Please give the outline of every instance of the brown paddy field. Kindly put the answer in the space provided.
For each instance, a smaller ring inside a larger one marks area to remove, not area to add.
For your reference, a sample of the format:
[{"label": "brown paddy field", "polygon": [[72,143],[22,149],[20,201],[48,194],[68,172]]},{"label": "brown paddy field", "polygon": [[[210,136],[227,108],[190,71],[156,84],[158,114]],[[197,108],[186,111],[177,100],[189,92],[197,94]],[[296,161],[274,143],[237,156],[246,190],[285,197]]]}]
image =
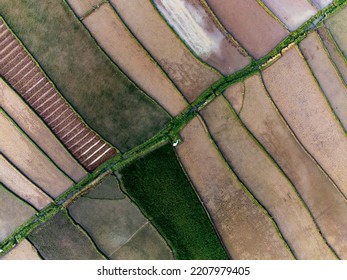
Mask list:
[{"label": "brown paddy field", "polygon": [[146,51],[131,34],[112,7],[108,4],[103,4],[90,15],[83,19],[83,23],[91,33],[101,47],[122,70],[152,98],[158,102],[161,106],[173,116],[182,112],[187,105],[185,99],[173,84],[165,75],[158,65],[149,55]]},{"label": "brown paddy field", "polygon": [[345,83],[347,83],[347,61],[336,44],[329,31],[325,26],[322,26],[317,29],[318,33],[324,44],[324,45],[328,52],[332,60],[338,69]]},{"label": "brown paddy field", "polygon": [[242,81],[243,82],[239,82],[230,86],[224,91],[224,95],[231,104],[233,107],[236,113],[239,114],[243,106],[244,98],[244,82]]},{"label": "brown paddy field", "polygon": [[154,0],[154,4],[165,19],[191,50],[205,62],[214,67],[222,73],[226,75],[230,74],[245,67],[250,61],[246,54],[231,36],[227,32],[211,13],[205,1],[201,0],[190,0],[186,1],[182,0],[165,1],[161,0]]},{"label": "brown paddy field", "polygon": [[4,241],[8,237],[20,226],[31,217],[35,214],[35,210],[23,201],[18,198],[13,194],[7,190],[0,181],[0,243]]},{"label": "brown paddy field", "polygon": [[264,56],[289,34],[287,30],[277,21],[273,18],[254,0],[245,0],[241,1],[235,0],[205,0],[220,21],[230,33],[254,58],[258,59]]},{"label": "brown paddy field", "polygon": [[255,75],[245,81],[245,97],[243,109],[240,115],[242,121],[257,139],[271,155],[280,167],[290,179],[298,192],[305,202],[327,242],[332,246],[339,257],[346,258],[347,234],[347,206],[343,197],[321,169],[317,165],[315,161],[310,157],[299,143],[274,106],[265,89],[259,76]]},{"label": "brown paddy field", "polygon": [[14,166],[0,153],[0,182],[6,185],[6,187],[38,210],[42,209],[52,202],[52,199],[39,188],[35,185],[29,180]]},{"label": "brown paddy field", "polygon": [[2,132],[0,135],[0,152],[9,160],[24,174],[32,181],[41,188],[48,194],[53,197],[57,197],[71,186],[73,185],[73,182],[69,179],[44,155],[34,144],[31,140],[29,140],[9,118],[3,111],[0,111],[0,131]]},{"label": "brown paddy field", "polygon": [[280,1],[264,0],[260,0],[287,26],[287,28],[291,31],[295,30],[311,17],[316,14],[317,10],[309,1],[305,0],[284,0]]},{"label": "brown paddy field", "polygon": [[0,105],[7,113],[21,128],[57,165],[72,179],[77,182],[83,179],[88,174],[73,157],[69,153],[40,118],[36,115],[28,105],[2,80],[0,80]]},{"label": "brown paddy field", "polygon": [[304,60],[296,47],[291,47],[281,58],[268,68],[263,71],[263,77],[265,85],[269,93],[277,107],[292,130],[305,148],[318,162],[321,166],[330,176],[343,193],[347,196],[347,171],[345,167],[347,164],[347,140],[345,132],[335,116]]},{"label": "brown paddy field", "polygon": [[311,216],[300,199],[291,183],[267,154],[248,132],[224,97],[220,96],[202,110],[202,115],[207,124],[213,138],[223,154],[226,160],[240,179],[255,197],[267,210],[276,222],[286,241],[296,257],[300,259],[330,259],[335,257],[320,234]]},{"label": "brown paddy field", "polygon": [[96,7],[105,1],[101,0],[67,0],[67,1],[77,15],[77,16],[82,17],[82,18]]},{"label": "brown paddy field", "polygon": [[100,254],[89,237],[76,225],[73,222],[63,210],[46,222],[33,230],[28,237],[28,238],[34,245],[44,259],[53,260],[101,260],[106,258],[101,254]]},{"label": "brown paddy field", "polygon": [[345,7],[339,12],[333,16],[326,20],[325,25],[327,26],[331,33],[334,39],[338,45],[345,57],[346,59],[347,55],[347,32],[346,34],[347,26],[347,7]]},{"label": "brown paddy field", "polygon": [[0,260],[40,260],[42,259],[39,255],[35,247],[26,239],[24,239],[6,254],[4,256],[0,257]]},{"label": "brown paddy field", "polygon": [[111,3],[129,28],[136,37],[152,55],[175,84],[190,102],[194,100],[207,88],[221,77],[221,75],[206,65],[199,61],[181,41],[160,15],[150,1],[138,1],[116,0],[110,0]]},{"label": "brown paddy field", "polygon": [[181,136],[184,142],[175,148],[179,158],[186,172],[198,193],[210,216],[222,240],[224,245],[232,258],[239,259],[291,259],[292,255],[287,249],[283,240],[281,239],[269,217],[254,201],[244,190],[241,184],[220,155],[216,147],[210,138],[207,131],[199,117],[195,117],[181,132]]},{"label": "brown paddy field", "polygon": [[301,51],[305,58],[320,86],[337,116],[346,130],[347,128],[347,89],[337,70],[331,61],[317,33],[311,32],[299,45]]}]

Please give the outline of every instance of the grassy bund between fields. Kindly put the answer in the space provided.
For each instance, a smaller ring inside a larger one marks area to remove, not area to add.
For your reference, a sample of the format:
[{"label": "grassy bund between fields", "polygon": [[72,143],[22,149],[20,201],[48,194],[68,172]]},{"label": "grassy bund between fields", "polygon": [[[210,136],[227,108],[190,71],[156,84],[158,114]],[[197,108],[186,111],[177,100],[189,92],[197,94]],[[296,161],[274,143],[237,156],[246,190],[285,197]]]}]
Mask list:
[{"label": "grassy bund between fields", "polygon": [[[125,190],[154,224],[170,245],[178,258],[205,258],[207,253],[210,258],[225,258],[226,254],[218,240],[213,237],[213,227],[206,213],[201,213],[204,208],[197,206],[198,200],[192,188],[186,183],[182,184],[182,189],[172,188],[175,180],[188,180],[184,176],[182,169],[178,171],[179,166],[177,160],[164,160],[165,155],[170,157],[170,153],[174,153],[168,145],[153,151],[166,142],[173,142],[179,139],[179,131],[202,109],[224,91],[229,86],[242,80],[267,67],[291,45],[300,43],[312,29],[321,21],[347,5],[347,1],[343,1],[336,1],[325,9],[319,12],[296,31],[292,33],[267,55],[260,59],[252,62],[249,66],[227,77],[223,77],[202,93],[200,97],[187,108],[183,113],[172,119],[170,123],[158,133],[147,141],[123,154],[119,155],[102,165],[80,182],[59,197],[51,204],[34,216],[19,228],[8,238],[0,244],[0,255],[3,255],[19,242],[28,236],[31,231],[52,217],[83,192],[96,184],[103,178],[114,171],[123,169],[123,178]],[[182,222],[182,214],[187,211],[193,215],[188,218],[192,219],[198,215],[205,217],[200,223],[204,226],[204,232],[195,231],[196,223],[187,223],[177,239],[174,235],[179,233],[173,231],[173,227],[165,219],[165,214],[178,223]],[[177,197],[179,204],[173,203],[173,197]],[[194,233],[194,240],[189,239],[190,233]],[[165,180],[166,184],[164,189],[160,180]],[[135,183],[137,185],[136,192],[134,192]],[[166,169],[161,166],[167,164]],[[9,4],[13,1],[4,1]],[[202,241],[206,248],[202,247]],[[219,242],[219,247],[215,248]]]}]

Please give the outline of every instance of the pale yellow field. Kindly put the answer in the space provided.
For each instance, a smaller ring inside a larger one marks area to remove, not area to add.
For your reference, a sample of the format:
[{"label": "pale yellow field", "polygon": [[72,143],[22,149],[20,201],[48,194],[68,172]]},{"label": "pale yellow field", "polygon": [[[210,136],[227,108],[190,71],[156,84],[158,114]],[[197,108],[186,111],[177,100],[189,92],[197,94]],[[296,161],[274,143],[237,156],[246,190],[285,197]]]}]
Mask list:
[{"label": "pale yellow field", "polygon": [[180,160],[189,177],[208,211],[230,255],[236,259],[291,259],[292,257],[277,233],[269,217],[263,212],[259,206],[254,203],[242,188],[241,184],[222,158],[209,136],[200,119],[197,117],[190,122],[181,132],[183,143],[178,146],[176,150]]},{"label": "pale yellow field", "polygon": [[330,60],[317,33],[311,32],[299,45],[301,51],[309,65],[312,71],[324,93],[330,103],[333,110],[341,122],[345,129],[347,129],[347,90],[344,83],[333,64]]},{"label": "pale yellow field", "polygon": [[181,94],[164,74],[156,62],[151,59],[149,55],[140,45],[127,29],[113,9],[109,4],[104,4],[83,20],[85,25],[92,34],[98,43],[118,66],[136,83],[151,97],[155,100],[166,110],[172,115],[176,115],[182,112],[185,107],[187,107],[187,103]]},{"label": "pale yellow field", "polygon": [[119,0],[111,0],[110,2],[120,15],[132,32],[152,55],[161,66],[171,79],[190,102],[196,99],[204,90],[221,77],[218,73],[213,70],[199,61],[180,40],[178,37],[161,17],[157,10],[152,6],[151,1],[143,0],[139,1]]},{"label": "pale yellow field", "polygon": [[0,78],[0,105],[7,113],[36,144],[74,181],[78,182],[84,178],[88,174],[79,163],[75,160],[44,123],[22,99]]},{"label": "pale yellow field", "polygon": [[40,210],[52,202],[52,199],[47,196],[43,191],[36,186],[30,181],[22,174],[9,162],[5,159],[0,152],[0,182],[6,185],[6,187],[26,201],[37,209]]},{"label": "pale yellow field", "polygon": [[336,119],[317,83],[314,79],[308,67],[298,51],[296,47],[292,47],[277,61],[270,67],[263,71],[263,78],[270,95],[293,131],[303,145],[314,158],[319,162],[322,167],[331,177],[344,194],[347,195],[347,139],[344,131]]},{"label": "pale yellow field", "polygon": [[240,179],[259,201],[268,211],[277,223],[281,232],[296,256],[300,259],[333,259],[334,256],[322,237],[319,232],[312,218],[289,181],[275,164],[256,142],[247,131],[223,96],[219,96],[211,104],[203,109],[202,114],[205,120],[213,138],[223,154],[226,160]]},{"label": "pale yellow field", "polygon": [[[243,109],[240,115],[241,120],[271,155],[277,163],[290,179],[310,210],[319,227],[323,235],[341,258],[347,258],[347,205],[343,197],[336,189],[334,185],[317,165],[313,159],[307,154],[280,116],[265,89],[259,76],[255,75],[245,81],[245,97]],[[335,227],[339,224],[339,230]]]},{"label": "pale yellow field", "polygon": [[19,131],[17,127],[10,121],[3,111],[0,111],[0,131],[2,132],[0,135],[0,152],[4,154],[17,168],[36,184],[52,197],[56,197],[65,191],[71,186],[73,185],[73,182],[66,177],[51,161],[34,146],[32,142]]}]

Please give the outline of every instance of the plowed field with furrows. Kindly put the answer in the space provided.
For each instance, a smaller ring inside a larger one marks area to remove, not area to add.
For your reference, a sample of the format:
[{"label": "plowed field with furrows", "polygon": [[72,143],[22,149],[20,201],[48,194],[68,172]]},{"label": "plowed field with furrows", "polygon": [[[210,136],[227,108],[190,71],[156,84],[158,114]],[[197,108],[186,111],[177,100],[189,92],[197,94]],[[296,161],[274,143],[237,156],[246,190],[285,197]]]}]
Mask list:
[{"label": "plowed field with furrows", "polygon": [[88,171],[92,171],[97,167],[117,154],[117,151],[86,125],[55,88],[21,44],[7,28],[2,20],[0,20],[0,74],[40,116],[60,140],[74,156]]}]

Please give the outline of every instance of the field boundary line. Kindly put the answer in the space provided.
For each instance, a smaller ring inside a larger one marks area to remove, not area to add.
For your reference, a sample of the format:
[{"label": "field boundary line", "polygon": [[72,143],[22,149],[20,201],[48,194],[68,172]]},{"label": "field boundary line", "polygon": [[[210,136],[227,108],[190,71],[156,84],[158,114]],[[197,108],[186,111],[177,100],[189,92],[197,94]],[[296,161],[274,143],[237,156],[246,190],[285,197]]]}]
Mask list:
[{"label": "field boundary line", "polygon": [[[175,148],[173,148],[176,158],[180,166],[182,171],[185,175],[191,187],[199,201],[201,206],[204,210],[208,218],[214,229],[215,233],[217,236],[223,248],[230,259],[233,259],[231,252],[228,251],[226,247],[223,239],[220,234],[218,229],[212,217],[210,212],[201,198],[201,197],[195,186],[192,181],[191,178],[186,170],[183,165],[177,152]],[[199,119],[200,123],[202,123],[201,117],[198,114],[197,118]]]},{"label": "field boundary line", "polygon": [[290,247],[287,240],[286,240],[281,231],[279,227],[273,217],[263,204],[262,204],[248,188],[245,183],[241,179],[234,170],[234,168],[229,164],[221,150],[215,139],[210,132],[205,120],[202,117],[202,120],[204,124],[208,130],[207,134],[212,144],[219,155],[221,159],[227,168],[230,172],[230,173],[239,183],[241,188],[247,197],[252,201],[254,205],[258,207],[263,214],[268,218],[273,226],[279,237],[283,242],[284,247],[285,247],[294,258],[294,259],[298,259],[297,258],[295,254]]},{"label": "field boundary line", "polygon": [[[288,28],[274,13],[274,12],[271,11],[270,8],[269,8],[260,0],[256,0],[256,1],[261,8],[266,11],[267,14],[277,22],[290,34],[291,32]],[[313,7],[316,9],[318,9],[315,6]],[[307,0],[309,1],[311,0]]]},{"label": "field boundary line", "polygon": [[[345,137],[346,139],[347,137],[347,119],[346,122],[346,129],[345,127],[335,111],[331,103],[328,99],[321,86],[316,76],[313,72],[310,66],[302,52],[301,48],[298,46],[296,46],[298,53],[299,54],[301,59],[303,60],[315,82],[318,87],[320,92],[322,96],[329,108],[333,117],[336,121],[338,124],[338,125],[342,130]],[[339,76],[338,74],[338,78],[340,78]]]},{"label": "field boundary line", "polygon": [[[341,50],[330,31],[323,22],[321,28],[323,28],[325,29],[335,48],[338,54],[345,63],[347,69],[347,59]],[[341,72],[335,62],[332,58],[332,56],[322,38],[318,30],[316,31],[324,47],[324,48],[328,54],[330,59],[338,70],[339,73],[341,77],[344,82],[345,86],[347,86],[347,78],[346,81],[344,77],[343,77]]]},{"label": "field boundary line", "polygon": [[[117,65],[107,53],[98,43],[92,34],[89,30],[79,18],[75,12],[72,8],[67,2],[66,0],[63,0],[64,5],[68,6],[67,7],[85,31],[86,31],[93,42],[94,46],[98,49],[99,53],[100,51],[104,57],[115,71],[119,72],[127,81],[137,89],[138,89],[141,94],[150,102],[156,106],[165,115],[171,119],[172,119],[172,117],[156,100],[151,97],[136,83]],[[116,148],[118,153],[120,153],[120,150],[116,147],[107,142],[112,147]]]},{"label": "field boundary line", "polygon": [[[272,98],[264,82],[262,73],[259,71],[259,75],[262,82],[262,85],[265,91],[266,95],[270,102],[272,107],[273,107],[282,123],[283,123],[299,147],[305,154],[314,164],[317,168],[328,180],[335,189],[340,196],[346,201],[346,197],[344,195],[339,189],[335,183],[332,179],[316,160],[308,151],[303,145],[287,122]],[[307,210],[312,218],[320,234],[329,248],[338,259],[342,259],[337,253],[333,247],[329,242],[326,237],[314,216],[310,208],[305,200],[300,193],[296,188],[295,184],[292,184],[299,197],[302,201]]]},{"label": "field boundary line", "polygon": [[[346,87],[347,84],[342,75],[341,72],[337,66],[335,62],[332,58],[330,53],[327,48],[318,32],[318,30],[316,30],[312,32],[315,32],[317,34],[318,38],[319,41],[321,45],[327,56],[332,64],[334,69],[335,69],[336,73],[341,81],[344,87]],[[346,68],[347,66],[347,61],[344,57],[342,54],[342,56],[343,57],[346,64]],[[336,47],[336,49],[340,54],[340,49],[339,51]]]},{"label": "field boundary line", "polygon": [[[71,181],[72,185],[74,185],[74,180],[67,175],[46,153],[45,151],[44,151],[29,137],[17,123],[1,106],[0,109],[0,113],[4,113],[3,114],[8,120],[14,126],[16,130],[28,140],[32,147],[33,146],[39,152],[50,162],[51,162],[54,167],[59,171],[70,181]],[[25,173],[17,167],[17,168],[22,174]]]},{"label": "field boundary line", "polygon": [[[143,228],[149,224],[151,224],[147,218],[145,216],[146,220],[145,223],[138,228],[127,240],[111,253],[110,252],[110,256],[111,256],[115,253],[119,251],[121,249],[126,245],[128,245],[126,244],[132,240],[130,239],[133,239],[137,233],[141,231]],[[137,209],[139,209],[138,206]]]},{"label": "field boundary line", "polygon": [[[83,15],[79,16],[78,17],[76,13],[76,16],[81,22],[83,20],[92,14],[103,5],[108,2],[106,1],[108,0],[101,0],[99,4],[95,5],[88,11],[86,11]],[[72,8],[68,2],[67,3],[71,8],[72,10]]]},{"label": "field boundary line", "polygon": [[280,116],[283,121],[288,128],[288,129],[305,152],[315,163],[319,168],[331,182],[335,187],[338,192],[344,199],[347,203],[347,198],[342,192],[334,181],[330,176],[315,158],[305,147],[299,139],[295,132],[292,129],[283,115],[280,111],[276,104],[269,93],[269,92],[266,86],[265,86],[262,73],[261,74],[261,78],[262,80],[268,96],[270,99],[277,112]]},{"label": "field boundary line", "polygon": [[[30,111],[40,123],[42,126],[49,130],[50,134],[52,134],[57,141],[57,142],[62,148],[66,153],[67,156],[82,169],[87,173],[89,172],[78,162],[78,161],[67,148],[62,142],[54,133],[51,129],[46,123],[40,116],[26,101],[8,82],[4,78],[0,76],[0,80],[4,82],[16,95],[19,99],[20,98],[23,103],[28,107]],[[0,108],[4,110],[1,105],[0,104]],[[1,87],[0,89],[0,93],[2,91]],[[73,180],[76,184],[77,182]]]},{"label": "field boundary line", "polygon": [[105,253],[98,247],[94,240],[91,236],[87,231],[87,230],[82,227],[78,222],[74,220],[69,211],[67,208],[62,208],[64,209],[60,210],[70,221],[79,231],[89,239],[92,245],[96,251],[98,253],[107,260],[109,260],[109,256],[108,258]]},{"label": "field boundary line", "polygon": [[[0,156],[2,156],[12,167],[14,169],[22,176],[32,184],[40,191],[50,199],[53,201],[54,199],[55,198],[51,196],[47,193],[39,186],[29,178],[10,160],[0,151]],[[23,198],[20,198],[25,201],[29,204],[36,209],[37,208]],[[38,212],[41,210],[37,209]],[[19,198],[20,196],[16,194]]]},{"label": "field boundary line", "polygon": [[[322,234],[321,228],[318,224],[311,211],[306,202],[303,198],[288,174],[284,171],[280,165],[274,158],[268,150],[262,145],[260,140],[258,140],[258,139],[244,123],[241,116],[238,116],[239,119],[243,126],[244,126],[254,139],[254,140],[258,142],[261,147],[266,154],[268,158],[272,161],[277,168],[283,175],[285,178],[289,183],[294,192],[297,196],[303,207],[305,208],[313,222],[319,234],[332,252],[339,260],[340,258],[330,244],[326,239],[325,235]],[[287,129],[298,145],[301,150],[303,148],[301,144],[297,141],[290,128],[284,123]],[[262,79],[259,71],[259,76],[266,94],[266,98],[270,97]],[[283,122],[282,117],[279,115],[276,107],[274,107],[275,110],[281,121]],[[271,106],[274,106],[272,99],[269,99],[270,103],[271,101]]]},{"label": "field boundary line", "polygon": [[240,42],[238,42],[224,26],[219,19],[215,14],[212,9],[205,0],[198,0],[201,4],[205,10],[208,15],[210,15],[213,21],[219,30],[227,37],[229,42],[235,47],[237,48],[238,52],[244,56],[245,57],[249,57],[251,61],[254,59],[247,51],[242,45]]},{"label": "field boundary line", "polygon": [[[157,224],[153,222],[152,217],[142,208],[133,200],[127,191],[123,186],[124,186],[124,183],[122,179],[118,176],[116,176],[118,181],[119,181],[121,188],[121,189],[123,193],[130,201],[141,213],[146,219],[155,229],[165,242],[167,246],[170,250],[174,258],[178,257],[177,256],[177,253],[175,252],[174,247],[170,240],[163,235],[160,228]],[[118,169],[121,170],[121,169],[122,168]]]},{"label": "field boundary line", "polygon": [[30,208],[36,212],[34,213],[38,213],[39,211],[38,209],[28,202],[22,198],[17,194],[9,188],[1,181],[0,182],[0,187],[3,187],[3,189],[18,200],[18,202]]},{"label": "field boundary line", "polygon": [[176,83],[171,79],[167,73],[157,61],[154,57],[142,43],[133,32],[130,28],[125,21],[122,16],[116,8],[117,7],[114,7],[110,1],[111,0],[106,0],[109,4],[120,20],[123,24],[128,33],[132,36],[138,45],[143,48],[146,54],[150,59],[150,60],[154,62],[161,71],[166,78],[174,87],[181,95],[187,103],[187,106],[189,106],[189,103],[187,99],[179,89]]},{"label": "field boundary line", "polygon": [[[320,231],[309,209],[307,208],[305,203],[296,189],[293,183],[286,173],[285,173],[279,165],[274,159],[272,156],[255,136],[248,128],[244,123],[241,118],[235,111],[228,100],[223,96],[223,98],[232,114],[234,114],[238,121],[241,127],[242,126],[245,130],[245,131],[258,148],[259,148],[266,158],[268,158],[273,165],[280,173],[283,176],[284,180],[288,182],[290,187],[297,196],[303,207],[308,213],[316,227],[319,233]],[[270,212],[256,197],[249,189],[249,191],[266,210],[272,218],[274,216]],[[283,237],[286,242],[290,248],[291,248],[287,239]],[[274,219],[275,222],[279,229],[280,229],[278,222]],[[221,150],[221,154],[224,156],[223,152]],[[238,177],[240,179],[238,175],[235,173]],[[296,256],[294,252],[292,253]],[[247,185],[244,182],[245,186]]]},{"label": "field boundary line", "polygon": [[153,8],[159,15],[162,20],[171,30],[174,34],[176,38],[180,41],[185,49],[189,51],[188,52],[192,54],[192,55],[198,62],[200,64],[206,67],[213,72],[217,74],[221,77],[226,77],[221,72],[214,67],[208,64],[201,59],[185,42],[176,32],[166,19],[157,8],[154,2],[154,0],[149,0]]}]

